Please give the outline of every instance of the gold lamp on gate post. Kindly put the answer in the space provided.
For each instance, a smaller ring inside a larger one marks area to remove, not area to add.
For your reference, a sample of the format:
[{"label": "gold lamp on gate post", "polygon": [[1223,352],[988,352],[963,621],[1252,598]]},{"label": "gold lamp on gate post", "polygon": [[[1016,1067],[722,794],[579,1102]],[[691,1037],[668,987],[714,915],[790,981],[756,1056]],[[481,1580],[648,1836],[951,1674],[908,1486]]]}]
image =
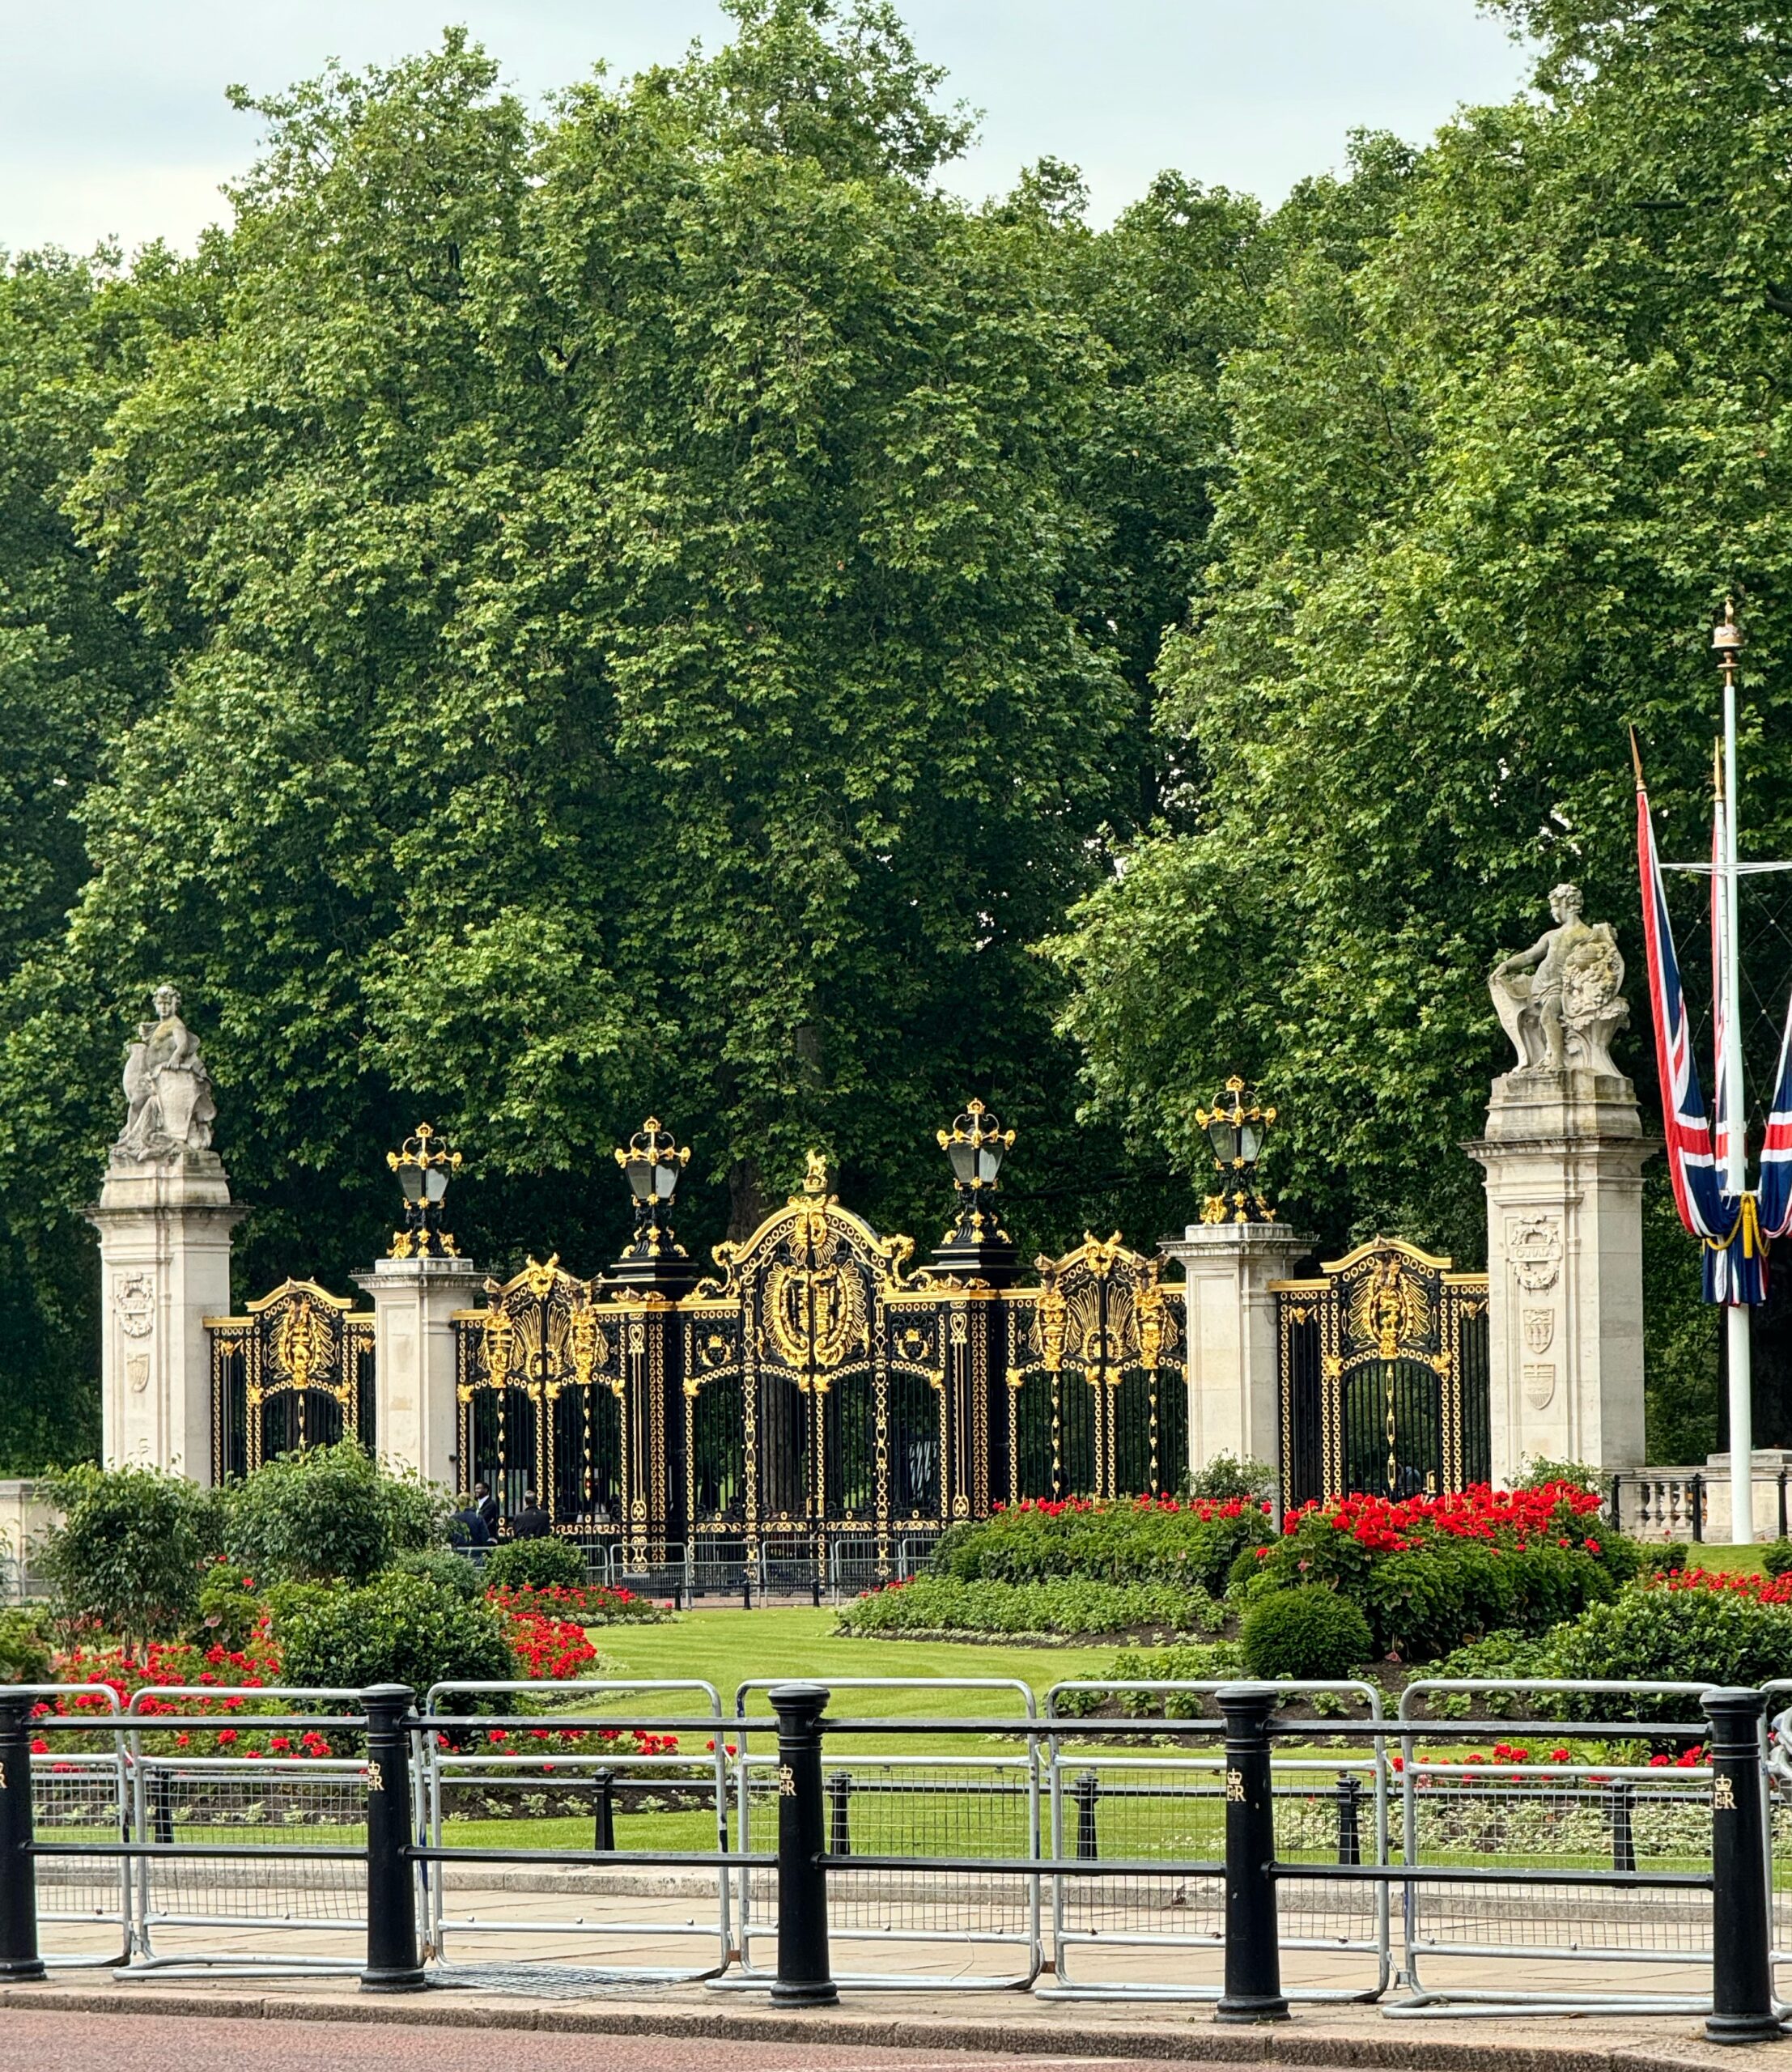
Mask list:
[{"label": "gold lamp on gate post", "polygon": [[1003,1161],[1017,1139],[1014,1129],[1003,1129],[999,1120],[979,1099],[971,1099],[948,1129],[936,1130],[936,1140],[950,1162],[958,1203],[954,1225],[933,1253],[936,1270],[990,1287],[1003,1285],[1017,1276],[1017,1256],[1013,1239],[1003,1226],[996,1195]]},{"label": "gold lamp on gate post", "polygon": [[449,1147],[427,1123],[420,1123],[398,1151],[387,1153],[388,1166],[398,1178],[406,1203],[405,1228],[394,1233],[389,1257],[458,1257],[455,1238],[443,1228],[444,1205],[451,1178],[463,1164],[462,1154]]},{"label": "gold lamp on gate post", "polygon": [[1274,1222],[1275,1212],[1257,1187],[1256,1167],[1269,1132],[1277,1116],[1276,1107],[1245,1102],[1246,1084],[1242,1077],[1233,1075],[1212,1109],[1197,1108],[1195,1119],[1205,1132],[1214,1154],[1216,1170],[1223,1175],[1220,1191],[1205,1197],[1202,1221],[1209,1225]]},{"label": "gold lamp on gate post", "polygon": [[673,1206],[678,1182],[692,1154],[689,1147],[677,1148],[674,1133],[664,1128],[656,1117],[649,1116],[626,1146],[615,1149],[614,1158],[627,1179],[635,1199],[635,1229],[633,1242],[623,1259],[634,1262],[655,1261],[663,1257],[685,1258],[669,1225],[660,1220]]}]

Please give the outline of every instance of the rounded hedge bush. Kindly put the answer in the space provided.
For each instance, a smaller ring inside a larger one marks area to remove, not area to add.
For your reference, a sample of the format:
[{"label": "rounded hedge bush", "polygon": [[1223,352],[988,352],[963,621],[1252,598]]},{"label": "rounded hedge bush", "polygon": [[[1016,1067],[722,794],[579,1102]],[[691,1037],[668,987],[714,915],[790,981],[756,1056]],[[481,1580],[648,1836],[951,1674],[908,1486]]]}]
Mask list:
[{"label": "rounded hedge bush", "polygon": [[299,1589],[289,1616],[275,1622],[287,1682],[295,1686],[363,1689],[379,1684],[409,1685],[420,1703],[431,1685],[443,1680],[511,1680],[518,1674],[496,1611],[425,1574],[388,1570],[363,1587],[326,1591],[312,1586]]},{"label": "rounded hedge bush", "polygon": [[1355,1603],[1328,1588],[1313,1586],[1281,1590],[1262,1597],[1246,1614],[1239,1635],[1246,1672],[1256,1677],[1324,1680],[1344,1678],[1374,1654],[1374,1640],[1366,1619]]},{"label": "rounded hedge bush", "polygon": [[500,1543],[491,1549],[482,1568],[486,1586],[584,1588],[587,1582],[586,1560],[583,1550],[563,1539],[545,1537]]},{"label": "rounded hedge bush", "polygon": [[470,1560],[449,1549],[417,1549],[398,1555],[389,1565],[388,1572],[423,1575],[466,1601],[476,1600],[483,1595],[484,1582],[481,1569]]}]

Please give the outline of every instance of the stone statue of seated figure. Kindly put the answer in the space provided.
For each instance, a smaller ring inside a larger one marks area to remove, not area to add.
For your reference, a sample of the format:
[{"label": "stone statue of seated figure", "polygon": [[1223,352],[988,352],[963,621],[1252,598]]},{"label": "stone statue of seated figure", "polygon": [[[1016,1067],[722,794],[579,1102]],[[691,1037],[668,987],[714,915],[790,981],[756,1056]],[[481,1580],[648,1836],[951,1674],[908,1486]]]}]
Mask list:
[{"label": "stone statue of seated figure", "polygon": [[1577,885],[1558,884],[1550,895],[1550,911],[1556,923],[1530,948],[1503,958],[1489,976],[1489,989],[1500,1021],[1518,1051],[1517,1071],[1560,1072],[1572,1068],[1619,1076],[1608,1049],[1612,1036],[1629,1021],[1629,1004],[1620,997],[1625,967],[1610,924],[1587,924],[1582,918],[1582,898]]},{"label": "stone statue of seated figure", "polygon": [[180,1016],[180,996],[173,987],[163,984],[153,996],[156,1020],[139,1023],[138,1038],[130,1047],[122,1080],[129,1109],[124,1129],[113,1149],[114,1157],[123,1162],[141,1164],[163,1161],[209,1149],[216,1110],[209,1074],[201,1058],[197,1042]]}]

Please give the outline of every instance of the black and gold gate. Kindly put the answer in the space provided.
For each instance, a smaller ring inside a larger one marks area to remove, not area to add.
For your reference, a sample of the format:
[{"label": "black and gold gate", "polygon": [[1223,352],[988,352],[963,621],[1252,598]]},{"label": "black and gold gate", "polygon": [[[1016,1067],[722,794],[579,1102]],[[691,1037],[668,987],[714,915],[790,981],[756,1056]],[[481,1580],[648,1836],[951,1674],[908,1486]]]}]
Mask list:
[{"label": "black and gold gate", "polygon": [[1460,1490],[1490,1475],[1486,1276],[1454,1272],[1451,1262],[1397,1240],[1379,1238],[1322,1267],[1322,1278],[1272,1284],[1277,1305],[1281,1475],[1289,1505],[1351,1492],[1371,1492],[1395,1498]]},{"label": "black and gold gate", "polygon": [[1084,1245],[1060,1259],[1038,1258],[1038,1287],[1012,1291],[1011,1357],[1007,1371],[1008,1499],[1162,1493],[1177,1488],[1187,1463],[1187,1392],[1182,1359],[1181,1304],[1161,1284],[1161,1262],[1126,1250],[1117,1233],[1105,1242],[1087,1234]]},{"label": "black and gold gate", "polygon": [[205,1318],[210,1347],[212,1399],[212,1475],[214,1483],[245,1475],[283,1453],[354,1437],[374,1448],[374,1319],[310,1280],[288,1280],[262,1298],[249,1302],[244,1316]]},{"label": "black and gold gate", "polygon": [[888,1567],[893,1532],[937,1528],[944,1516],[980,1514],[975,1434],[982,1431],[987,1464],[987,1391],[951,1350],[968,1351],[967,1297],[942,1305],[941,1291],[907,1278],[911,1238],[881,1238],[830,1193],[824,1161],[812,1153],[803,1187],[743,1242],[716,1248],[722,1278],[703,1281],[682,1303],[684,1514],[697,1545],[786,1539],[820,1544],[842,1535],[874,1539],[880,1566]]}]

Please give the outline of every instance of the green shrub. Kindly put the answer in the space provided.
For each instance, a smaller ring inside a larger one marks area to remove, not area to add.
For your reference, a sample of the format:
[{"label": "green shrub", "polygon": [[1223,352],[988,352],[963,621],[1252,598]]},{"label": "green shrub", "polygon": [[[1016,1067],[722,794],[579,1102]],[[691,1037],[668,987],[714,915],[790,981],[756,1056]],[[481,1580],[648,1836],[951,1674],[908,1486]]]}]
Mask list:
[{"label": "green shrub", "polygon": [[563,1539],[545,1537],[502,1543],[492,1548],[484,1564],[483,1577],[487,1586],[583,1588],[587,1582],[587,1564],[583,1551]]},{"label": "green shrub", "polygon": [[265,1609],[255,1577],[240,1565],[220,1555],[202,1569],[197,1610],[205,1642],[220,1644],[230,1650],[240,1650],[250,1637]]},{"label": "green shrub", "polygon": [[89,1463],[45,1478],[40,1488],[62,1516],[44,1539],[36,1563],[50,1586],[57,1612],[68,1620],[91,1622],[122,1640],[129,1650],[147,1641],[175,1637],[190,1628],[197,1616],[202,1561],[216,1548],[217,1518],[214,1498],[184,1478],[145,1465],[103,1470]]},{"label": "green shrub", "polygon": [[351,1438],[326,1448],[311,1448],[270,1462],[224,1492],[225,1550],[266,1586],[284,1581],[342,1579],[354,1585],[366,1582],[401,1552],[444,1544],[448,1495],[410,1475],[387,1471]]},{"label": "green shrub", "polygon": [[1792,1539],[1781,1539],[1760,1548],[1760,1556],[1764,1573],[1776,1578],[1792,1569]]},{"label": "green shrub", "polygon": [[[1505,1680],[1552,1675],[1549,1639],[1533,1637],[1510,1629],[1501,1629],[1451,1651],[1425,1673],[1443,1679],[1494,1679]],[[1431,1701],[1431,1711],[1443,1717],[1505,1717],[1513,1713],[1522,1700],[1510,1692],[1493,1689],[1484,1692],[1440,1694]]]},{"label": "green shrub", "polygon": [[1268,1518],[1256,1503],[1234,1498],[1218,1502],[1070,1500],[1060,1504],[1027,1503],[1010,1507],[985,1521],[954,1526],[937,1543],[931,1565],[932,1573],[960,1580],[1026,1584],[1063,1577],[1111,1583],[1162,1582],[1219,1592],[1240,1550],[1269,1539]]},{"label": "green shrub", "polygon": [[53,1650],[44,1628],[44,1614],[35,1607],[12,1607],[0,1611],[0,1683],[38,1685],[50,1681]]},{"label": "green shrub", "polygon": [[[1117,1654],[1101,1677],[1087,1679],[1093,1684],[1208,1682],[1237,1675],[1242,1666],[1242,1654],[1235,1642],[1220,1641],[1209,1643],[1178,1643],[1153,1650],[1127,1650]],[[1121,1692],[1113,1694],[1123,1715],[1132,1717],[1200,1717],[1208,1709],[1199,1692],[1157,1694],[1143,1692]],[[1063,1693],[1055,1701],[1057,1710],[1067,1717],[1088,1717],[1099,1711],[1105,1701],[1102,1690]]]},{"label": "green shrub", "polygon": [[952,1577],[926,1575],[856,1599],[843,1613],[839,1630],[848,1634],[996,1636],[1037,1635],[1064,1638],[1146,1630],[1169,1634],[1197,1631],[1202,1624],[1217,1623],[1218,1607],[1204,1593],[1161,1584],[1115,1585],[1071,1577],[1049,1583],[966,1582]]},{"label": "green shrub", "polygon": [[[1548,1637],[1548,1674],[1565,1678],[1683,1682],[1699,1681],[1737,1688],[1792,1674],[1792,1606],[1763,1603],[1745,1592],[1651,1585],[1631,1586],[1611,1602],[1594,1606]],[[1696,1702],[1683,1696],[1645,1700],[1587,1694],[1568,1700],[1578,1716],[1589,1718],[1698,1719]]]},{"label": "green shrub", "polygon": [[1247,1612],[1241,1627],[1240,1644],[1247,1673],[1256,1677],[1324,1680],[1345,1678],[1374,1653],[1374,1639],[1363,1612],[1348,1598],[1323,1586],[1306,1586],[1263,1596]]},{"label": "green shrub", "polygon": [[472,1561],[448,1548],[414,1549],[399,1554],[389,1565],[386,1573],[423,1575],[470,1603],[483,1596],[484,1580],[480,1569]]},{"label": "green shrub", "polygon": [[1274,1481],[1273,1471],[1268,1465],[1251,1457],[1238,1458],[1222,1452],[1185,1478],[1184,1493],[1187,1499],[1221,1501],[1234,1498],[1261,1500],[1268,1497]]},{"label": "green shrub", "polygon": [[275,1624],[287,1678],[293,1685],[360,1689],[383,1683],[409,1685],[420,1700],[438,1680],[508,1680],[517,1673],[497,1614],[482,1602],[469,1602],[457,1591],[423,1574],[389,1569],[364,1586],[329,1591],[308,1590],[299,1595]]},{"label": "green shrub", "polygon": [[1583,1462],[1526,1457],[1522,1471],[1512,1486],[1521,1488],[1542,1488],[1555,1484],[1564,1484],[1602,1496],[1605,1494],[1609,1478],[1603,1478],[1599,1471]]}]

